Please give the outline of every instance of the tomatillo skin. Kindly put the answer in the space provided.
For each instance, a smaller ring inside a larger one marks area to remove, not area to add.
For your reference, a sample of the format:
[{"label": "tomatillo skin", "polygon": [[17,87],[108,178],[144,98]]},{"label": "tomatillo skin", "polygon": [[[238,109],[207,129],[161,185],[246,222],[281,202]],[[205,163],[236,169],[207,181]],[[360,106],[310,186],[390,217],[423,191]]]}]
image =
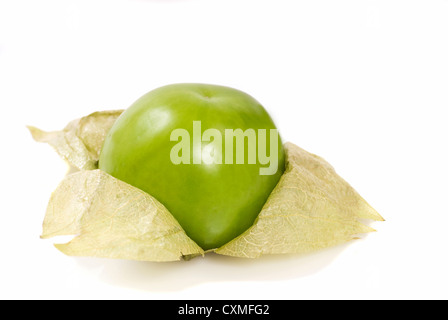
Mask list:
[{"label": "tomatillo skin", "polygon": [[[146,94],[137,101],[120,116],[106,137],[100,156],[99,168],[113,176],[150,194],[163,204],[179,222],[189,237],[205,250],[218,248],[241,234],[253,224],[271,192],[284,172],[285,160],[283,145],[279,136],[276,154],[278,158],[278,170],[272,175],[260,175],[260,168],[267,168],[266,162],[261,163],[258,156],[255,163],[248,162],[248,137],[244,145],[245,159],[243,164],[224,162],[226,149],[224,140],[226,129],[256,130],[265,129],[269,132],[276,128],[271,118],[262,105],[249,95],[234,89],[220,86],[200,84],[176,84],[160,88]],[[201,132],[211,129],[221,132],[223,139],[222,148],[218,148],[216,144],[210,149],[212,139],[201,142],[202,149],[209,144],[208,152],[214,156],[220,154],[223,159],[222,163],[195,163],[194,137],[197,132],[193,128],[200,120]],[[181,140],[172,141],[172,132],[177,129],[182,129],[189,134],[192,149],[189,163],[174,164],[171,157],[173,149]],[[266,138],[266,149],[269,156],[270,139]]]}]

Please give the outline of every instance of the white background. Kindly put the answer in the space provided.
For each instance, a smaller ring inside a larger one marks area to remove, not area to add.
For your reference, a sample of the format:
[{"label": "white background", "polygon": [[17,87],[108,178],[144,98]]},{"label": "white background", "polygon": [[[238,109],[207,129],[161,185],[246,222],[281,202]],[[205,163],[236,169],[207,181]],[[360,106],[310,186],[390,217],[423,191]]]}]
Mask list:
[{"label": "white background", "polygon": [[[153,299],[411,299],[448,298],[447,211],[448,65],[448,1],[436,0],[351,0],[158,0],[73,0],[0,0],[0,137],[1,141],[0,276],[0,298]],[[54,248],[51,240],[40,240],[41,225],[49,196],[66,173],[66,166],[51,148],[33,141],[25,127],[28,123],[47,130],[61,129],[69,121],[97,110],[125,108],[146,92],[163,85],[178,82],[201,82],[231,86],[247,92],[257,98],[272,114],[284,139],[326,158],[388,221],[371,225],[379,231],[352,243],[305,256],[266,257],[258,260],[241,260],[212,255],[186,262],[160,264],[66,257]]]}]

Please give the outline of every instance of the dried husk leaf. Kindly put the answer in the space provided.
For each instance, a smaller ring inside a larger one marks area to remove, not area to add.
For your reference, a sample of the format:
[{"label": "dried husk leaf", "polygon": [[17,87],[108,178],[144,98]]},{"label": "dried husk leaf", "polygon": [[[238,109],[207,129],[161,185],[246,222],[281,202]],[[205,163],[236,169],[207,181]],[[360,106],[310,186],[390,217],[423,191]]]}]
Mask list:
[{"label": "dried husk leaf", "polygon": [[44,222],[42,239],[60,235],[77,235],[70,243],[55,245],[59,250],[68,255],[123,259],[143,261],[175,261],[187,256],[204,255],[203,250],[185,234],[183,229],[163,205],[146,193],[115,178],[100,170],[90,170],[77,172],[66,177],[51,197]]},{"label": "dried husk leaf", "polygon": [[60,131],[46,132],[31,126],[28,127],[33,137],[36,141],[50,144],[56,150],[58,154],[72,166],[80,170],[93,170],[98,168],[98,161],[101,148],[107,133],[124,110],[114,110],[112,111],[106,111],[96,112],[82,118],[74,120],[67,125],[64,129]]},{"label": "dried husk leaf", "polygon": [[353,239],[355,235],[375,230],[361,223],[358,219],[368,219],[378,221],[383,221],[383,219],[348,183],[338,176],[332,166],[323,159],[306,151],[291,143],[286,143],[285,148],[287,156],[286,170],[278,184],[271,194],[253,226],[241,235],[215,251],[219,254],[237,257],[254,258],[267,254],[304,253],[336,245]]},{"label": "dried husk leaf", "polygon": [[[77,235],[70,243],[55,246],[66,254],[76,256],[89,256],[146,261],[174,261],[182,258],[187,260],[204,254],[203,250],[187,236],[173,216],[153,197],[97,169],[100,151],[107,133],[123,110],[98,112],[70,122],[63,131],[47,132],[33,127],[29,128],[35,140],[48,143],[54,147],[60,156],[70,164],[81,171],[67,176],[51,197],[44,222],[42,239],[62,235]],[[286,171],[271,194],[253,226],[241,235],[215,251],[219,254],[237,257],[254,258],[267,254],[304,253],[336,245],[353,239],[358,234],[375,231],[361,223],[360,219],[383,221],[382,217],[344,180],[338,176],[332,166],[318,156],[311,154],[291,143],[286,143]]]}]

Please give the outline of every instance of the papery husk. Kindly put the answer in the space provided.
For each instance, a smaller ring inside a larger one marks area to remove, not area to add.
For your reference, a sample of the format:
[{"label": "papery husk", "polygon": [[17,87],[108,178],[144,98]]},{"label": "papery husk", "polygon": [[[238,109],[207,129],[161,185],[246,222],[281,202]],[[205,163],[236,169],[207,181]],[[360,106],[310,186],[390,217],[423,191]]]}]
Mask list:
[{"label": "papery husk", "polygon": [[74,239],[66,244],[57,244],[56,247],[65,254],[73,256],[85,256],[146,261],[175,261],[191,255],[204,255],[203,250],[187,236],[181,226],[163,205],[150,195],[126,183],[119,180],[100,170],[96,169],[79,171],[66,177],[53,194],[50,200],[43,226],[42,238],[49,238],[60,235],[77,235]]},{"label": "papery husk", "polygon": [[[67,255],[150,261],[173,261],[203,256],[204,252],[185,232],[176,220],[163,205],[150,195],[117,179],[98,169],[98,159],[106,134],[124,110],[96,112],[71,122],[62,131],[46,132],[33,127],[29,127],[35,141],[50,143],[60,156],[79,171],[65,177],[50,199],[43,227],[43,239],[61,235],[75,235],[74,239],[68,243],[55,246]],[[214,250],[217,254],[245,258],[256,258],[266,254],[305,253],[340,244],[352,240],[359,234],[373,232],[372,228],[361,223],[361,219],[383,221],[382,217],[344,180],[338,175],[330,164],[321,158],[306,151],[291,143],[285,143],[286,171],[271,194],[255,222],[247,231],[220,248]]]},{"label": "papery husk", "polygon": [[63,130],[57,131],[47,132],[31,126],[27,126],[36,141],[50,144],[62,158],[66,161],[73,167],[79,170],[93,170],[98,168],[98,162],[101,148],[108,132],[120,115],[122,114],[123,110],[114,110],[110,111],[105,111],[95,112],[85,117],[71,121]]},{"label": "papery husk", "polygon": [[382,217],[344,180],[338,175],[330,164],[320,157],[312,154],[291,143],[286,143],[284,147],[286,152],[286,170],[278,184],[274,189],[252,227],[230,242],[214,251],[219,254],[237,257],[254,258],[268,254],[305,253],[340,244],[352,240],[358,234],[367,233],[375,230],[361,223],[360,219],[383,221]]}]

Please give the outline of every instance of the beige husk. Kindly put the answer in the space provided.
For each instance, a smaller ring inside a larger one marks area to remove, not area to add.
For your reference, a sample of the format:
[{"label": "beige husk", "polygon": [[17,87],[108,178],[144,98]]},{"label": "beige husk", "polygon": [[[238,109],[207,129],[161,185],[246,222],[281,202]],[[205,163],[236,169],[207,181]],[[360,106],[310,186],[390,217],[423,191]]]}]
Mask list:
[{"label": "beige husk", "polygon": [[173,261],[189,255],[203,254],[203,250],[190,239],[178,223],[162,204],[148,194],[117,179],[100,170],[81,171],[67,176],[52,195],[44,222],[42,238],[48,238],[59,235],[77,235],[70,243],[55,246],[67,255],[80,256],[89,256],[146,261]]},{"label": "beige husk", "polygon": [[[101,147],[107,133],[122,111],[112,111],[96,112],[88,116],[71,122],[64,130],[48,133],[29,126],[35,141],[50,143],[61,157],[80,171],[67,175],[51,197],[44,222],[42,239],[62,235],[75,235],[74,239],[68,243],[55,246],[66,254],[76,256],[88,256],[145,261],[172,261],[204,255],[204,251],[189,237],[165,207],[150,195],[113,177],[98,169],[98,160]],[[304,253],[339,244],[351,240],[358,234],[375,231],[358,220],[365,219],[380,221],[384,220],[348,183],[344,181],[326,161],[290,143],[286,143],[286,171],[268,199],[253,226],[232,241],[214,251],[219,254],[247,258],[255,258],[265,254]]]},{"label": "beige husk", "polygon": [[300,253],[308,252],[339,244],[353,239],[353,235],[375,231],[361,223],[358,219],[367,219],[379,221],[384,220],[350,185],[337,175],[333,167],[320,157],[309,153],[291,143],[286,143],[284,147],[286,151],[286,170],[278,184],[269,197],[253,226],[241,235],[217,250],[216,253],[239,257],[255,258],[265,254]]},{"label": "beige husk", "polygon": [[122,110],[96,112],[82,118],[71,121],[62,131],[46,132],[31,126],[28,127],[34,139],[39,142],[44,142],[50,144],[62,158],[68,162],[73,167],[80,170],[92,170],[98,168],[98,161],[101,148],[107,133],[124,110]]}]

